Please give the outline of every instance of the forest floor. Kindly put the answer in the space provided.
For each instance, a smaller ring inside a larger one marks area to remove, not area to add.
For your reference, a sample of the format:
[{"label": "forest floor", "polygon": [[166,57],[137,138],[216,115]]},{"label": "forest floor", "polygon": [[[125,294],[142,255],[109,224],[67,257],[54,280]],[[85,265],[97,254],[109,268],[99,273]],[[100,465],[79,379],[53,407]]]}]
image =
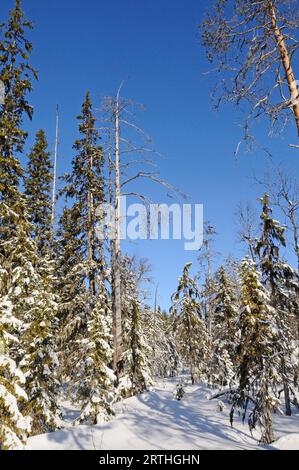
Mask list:
[{"label": "forest floor", "polygon": [[259,432],[251,436],[247,424],[243,424],[238,417],[233,428],[229,424],[229,405],[224,405],[223,411],[218,411],[218,400],[209,400],[214,392],[202,385],[186,386],[186,394],[180,402],[174,398],[174,392],[178,379],[171,380],[158,381],[153,391],[127,399],[117,405],[117,414],[112,420],[101,425],[89,426],[71,426],[72,421],[78,416],[78,410],[68,402],[62,402],[65,429],[47,434],[35,436],[29,439],[28,448],[34,450],[42,449],[46,450],[132,450],[136,449],[151,450],[191,449],[195,450],[226,449],[299,449],[299,414],[287,417],[277,413],[274,417],[276,442],[271,446],[258,446]]}]

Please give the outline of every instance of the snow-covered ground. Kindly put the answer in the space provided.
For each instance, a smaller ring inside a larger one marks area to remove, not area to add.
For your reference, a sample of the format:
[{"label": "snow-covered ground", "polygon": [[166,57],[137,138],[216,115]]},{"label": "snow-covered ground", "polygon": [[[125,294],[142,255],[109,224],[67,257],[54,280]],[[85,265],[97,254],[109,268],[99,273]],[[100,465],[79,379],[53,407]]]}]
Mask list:
[{"label": "snow-covered ground", "polygon": [[[181,401],[174,400],[173,393],[177,381],[166,380],[158,382],[155,390],[126,400],[118,405],[117,416],[109,422],[99,426],[70,426],[70,421],[76,418],[77,410],[68,403],[63,403],[66,429],[51,433],[30,438],[28,447],[33,450],[42,449],[65,450],[72,449],[83,450],[127,450],[140,449],[149,450],[194,449],[198,450],[209,449],[261,449],[256,440],[250,434],[247,425],[240,422],[236,422],[235,428],[231,428],[228,420],[229,407],[224,408],[222,412],[218,411],[217,400],[208,400],[212,392],[203,386],[187,386],[185,398]],[[299,449],[299,414],[289,418],[277,414],[274,419],[275,423],[275,433],[278,441],[268,448],[289,449]],[[258,438],[258,432],[255,437]]]}]

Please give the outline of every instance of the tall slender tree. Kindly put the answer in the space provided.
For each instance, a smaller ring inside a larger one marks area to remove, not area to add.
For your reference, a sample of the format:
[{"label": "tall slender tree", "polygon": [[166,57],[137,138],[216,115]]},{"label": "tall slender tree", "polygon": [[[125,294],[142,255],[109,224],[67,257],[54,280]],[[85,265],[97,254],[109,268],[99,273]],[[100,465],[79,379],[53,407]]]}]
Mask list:
[{"label": "tall slender tree", "polygon": [[11,204],[18,199],[18,188],[20,177],[24,174],[17,155],[22,150],[28,133],[22,129],[23,118],[24,114],[32,118],[33,109],[27,100],[27,96],[32,88],[32,79],[37,77],[36,72],[30,64],[29,60],[32,49],[32,45],[26,36],[27,29],[32,29],[32,23],[27,20],[22,9],[21,0],[16,0],[15,7],[11,10],[9,20],[0,28],[0,79],[4,85],[4,104],[0,105],[0,198]]},{"label": "tall slender tree", "polygon": [[28,164],[24,182],[29,218],[33,226],[33,237],[37,243],[38,249],[40,254],[44,254],[48,251],[49,247],[51,227],[51,186],[52,176],[51,171],[52,167],[45,133],[43,130],[39,130],[36,135],[35,143],[28,156]]},{"label": "tall slender tree", "polygon": [[280,255],[280,246],[286,246],[285,235],[285,227],[282,227],[277,220],[273,219],[270,204],[269,197],[266,193],[262,199],[262,212],[261,216],[262,224],[262,234],[256,245],[256,252],[260,260],[260,267],[263,277],[263,282],[270,292],[271,304],[277,313],[277,324],[280,340],[280,370],[284,391],[286,411],[286,415],[291,415],[290,393],[292,389],[292,383],[295,372],[295,365],[292,360],[294,344],[294,338],[292,332],[291,325],[294,314],[294,288],[298,284],[296,281],[297,275],[289,265],[281,260]]},{"label": "tall slender tree", "polygon": [[191,381],[194,385],[199,378],[204,378],[206,370],[206,365],[209,359],[209,336],[207,327],[202,316],[199,299],[200,299],[200,291],[194,279],[189,274],[192,263],[189,263],[184,266],[183,274],[180,278],[177,290],[172,297],[172,304],[171,311],[174,316],[174,320],[176,324],[176,334],[182,356],[190,369]]},{"label": "tall slender tree", "polygon": [[211,368],[211,372],[213,376],[213,382],[217,383],[221,386],[225,386],[230,385],[235,373],[236,357],[237,324],[238,308],[237,298],[235,289],[231,280],[223,267],[221,267],[216,274],[216,289],[215,302],[214,325],[212,338],[213,346],[213,351]]},{"label": "tall slender tree", "polygon": [[272,413],[279,403],[276,395],[279,382],[279,359],[278,355],[279,341],[276,326],[276,312],[271,305],[270,295],[260,281],[260,274],[257,270],[255,264],[252,260],[246,259],[242,261],[241,284],[242,291],[239,321],[240,337],[238,346],[239,362],[237,374],[238,386],[233,397],[230,419],[232,424],[236,408],[242,409],[242,417],[244,422],[249,411],[248,423],[251,430],[259,425],[261,429],[261,443],[271,443],[274,439],[272,421]]}]

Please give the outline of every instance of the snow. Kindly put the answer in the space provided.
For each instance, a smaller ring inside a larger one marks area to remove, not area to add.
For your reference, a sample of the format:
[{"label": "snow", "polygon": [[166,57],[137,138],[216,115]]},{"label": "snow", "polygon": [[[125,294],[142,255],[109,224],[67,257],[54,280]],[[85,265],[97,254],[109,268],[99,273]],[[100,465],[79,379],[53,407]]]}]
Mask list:
[{"label": "snow", "polygon": [[285,450],[299,450],[299,433],[290,434],[282,437],[277,440],[273,445],[274,449]]},{"label": "snow", "polygon": [[[229,405],[223,406],[223,411],[219,411],[219,401],[208,399],[212,391],[202,385],[194,386],[188,385],[185,389],[186,393],[182,401],[174,400],[173,393],[178,382],[177,378],[158,382],[155,390],[138,396],[127,399],[117,404],[117,416],[110,421],[97,426],[73,426],[65,422],[67,428],[53,433],[36,436],[29,439],[28,448],[34,450],[42,449],[51,450],[129,450],[138,449],[149,450],[194,449],[198,450],[209,449],[260,449],[257,443],[259,436],[258,432],[252,437],[246,424],[237,421],[235,427],[231,428],[229,421]],[[277,437],[284,435],[276,443],[278,449],[288,445],[298,446],[299,434],[286,434],[299,432],[299,416],[285,417],[278,414],[275,418],[275,429]],[[69,418],[74,419],[76,412],[72,408]],[[273,446],[261,447],[265,449],[276,448],[274,442]],[[297,436],[296,439],[290,436]]]}]

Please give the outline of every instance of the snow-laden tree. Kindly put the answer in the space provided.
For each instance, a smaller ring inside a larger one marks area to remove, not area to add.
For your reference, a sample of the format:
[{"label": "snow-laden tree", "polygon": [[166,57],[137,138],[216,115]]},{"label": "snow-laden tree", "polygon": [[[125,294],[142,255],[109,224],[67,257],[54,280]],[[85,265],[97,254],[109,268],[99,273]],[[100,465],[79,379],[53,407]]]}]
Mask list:
[{"label": "snow-laden tree", "polygon": [[198,379],[205,378],[206,374],[207,364],[209,360],[209,336],[206,324],[201,314],[200,301],[200,294],[199,289],[194,279],[190,277],[190,269],[193,263],[189,263],[184,266],[183,274],[180,278],[177,290],[172,296],[172,303],[171,312],[174,318],[176,340],[179,346],[179,350],[182,358],[190,370],[191,380],[193,385]]},{"label": "snow-laden tree", "polygon": [[79,236],[81,229],[78,219],[78,213],[79,209],[75,205],[70,208],[65,208],[59,222],[56,245],[57,261],[57,287],[60,299],[58,315],[60,323],[59,339],[60,347],[60,375],[62,379],[72,383],[69,379],[73,377],[80,355],[78,344],[86,334],[89,309],[88,289],[86,285],[86,270],[84,257],[81,248],[81,243]]},{"label": "snow-laden tree", "polygon": [[94,114],[90,93],[87,91],[82,107],[82,112],[77,118],[78,124],[79,136],[73,146],[75,154],[72,160],[72,165],[71,172],[63,176],[64,186],[61,192],[72,204],[75,208],[76,228],[79,232],[77,235],[80,241],[80,248],[86,262],[88,287],[91,295],[95,295],[96,291],[96,279],[100,271],[103,270],[103,252],[102,241],[96,235],[96,226],[98,219],[96,213],[96,209],[105,202],[105,188],[103,171],[104,159],[104,153],[101,145],[99,132],[96,127],[96,118]]},{"label": "snow-laden tree", "polygon": [[113,362],[113,355],[112,316],[109,298],[103,285],[97,297],[96,303],[91,313],[86,337],[80,342],[78,342],[78,346],[81,350],[82,357],[79,366],[79,380],[75,387],[77,391],[76,396],[78,400],[82,403],[82,412],[76,422],[81,423],[99,424],[109,419],[114,413],[113,408],[113,404],[115,397],[115,392],[114,385],[116,378],[111,367]]},{"label": "snow-laden tree", "polygon": [[146,342],[149,352],[150,369],[153,377],[174,377],[178,373],[180,366],[180,359],[179,354],[176,348],[176,344],[173,329],[172,317],[162,312],[159,308],[155,311],[146,306],[143,313],[143,326]]},{"label": "snow-laden tree", "polygon": [[10,14],[6,23],[0,25],[0,79],[4,86],[4,94],[5,98],[4,103],[0,105],[0,199],[12,205],[18,197],[18,192],[19,180],[23,173],[23,170],[19,160],[17,154],[22,151],[28,133],[22,128],[24,114],[32,117],[33,109],[27,101],[27,96],[32,88],[32,79],[37,77],[35,71],[32,67],[29,61],[32,49],[32,45],[26,36],[27,30],[33,29],[31,22],[27,20],[22,9],[21,0],[16,0],[15,5]]},{"label": "snow-laden tree", "polygon": [[128,322],[129,325],[128,336],[126,343],[128,345],[123,354],[123,358],[125,367],[124,374],[121,378],[119,388],[120,391],[123,396],[134,395],[139,394],[149,389],[153,385],[149,361],[149,350],[144,338],[141,320],[141,308],[138,301],[136,299],[132,304],[130,315]]},{"label": "snow-laden tree", "polygon": [[249,412],[248,423],[251,430],[259,425],[261,430],[261,443],[270,443],[274,440],[272,424],[272,414],[279,402],[276,396],[278,386],[280,381],[279,370],[280,363],[279,356],[279,338],[276,320],[276,313],[271,304],[270,295],[262,284],[255,264],[252,260],[246,259],[242,261],[241,276],[241,285],[242,291],[240,312],[238,323],[240,330],[240,337],[238,347],[239,362],[237,373],[238,386],[234,393],[230,417],[233,424],[235,410],[241,410],[243,422]]},{"label": "snow-laden tree", "polygon": [[121,260],[121,287],[122,321],[123,343],[123,356],[122,354],[123,370],[119,385],[119,392],[124,396],[130,396],[148,389],[152,384],[148,353],[149,349],[147,343],[144,332],[144,325],[139,298],[138,282],[136,272],[134,269],[134,260],[127,256],[123,256]]},{"label": "snow-laden tree", "polygon": [[32,417],[32,434],[39,434],[54,431],[60,425],[59,416],[60,414],[57,402],[58,389],[59,383],[57,379],[58,360],[57,353],[57,340],[58,326],[57,319],[58,303],[59,299],[54,292],[54,285],[55,281],[54,272],[54,263],[46,256],[39,264],[38,274],[39,276],[37,289],[33,292],[33,300],[32,307],[26,315],[25,320],[26,325],[22,337],[22,345],[25,353],[20,365],[26,378],[26,382],[25,389],[28,396],[28,400],[24,407],[24,412]]},{"label": "snow-laden tree", "polygon": [[216,293],[214,302],[215,308],[213,317],[214,321],[212,338],[213,346],[213,352],[210,366],[211,381],[221,386],[225,386],[230,385],[235,373],[236,355],[237,326],[236,322],[238,314],[238,305],[235,287],[225,270],[222,266],[216,274]]},{"label": "snow-laden tree", "polygon": [[29,219],[32,224],[33,229],[32,233],[33,237],[37,244],[39,253],[44,254],[48,251],[51,237],[51,193],[52,167],[48,145],[45,133],[42,129],[36,133],[36,137],[34,145],[28,155],[28,161],[24,183]]},{"label": "snow-laden tree", "polygon": [[82,113],[77,117],[79,134],[74,144],[75,155],[72,160],[72,166],[69,174],[63,175],[64,186],[61,192],[65,197],[68,205],[64,210],[60,220],[57,249],[58,259],[59,292],[61,299],[60,313],[62,329],[61,340],[63,345],[62,362],[62,373],[72,377],[80,354],[78,347],[83,338],[88,337],[87,326],[96,303],[98,294],[97,283],[101,284],[105,279],[105,265],[103,251],[103,242],[96,237],[96,226],[98,219],[96,212],[97,207],[105,201],[105,189],[103,173],[104,154],[101,146],[99,133],[95,125],[96,119],[94,115],[90,96],[88,92],[82,106]]},{"label": "snow-laden tree", "polygon": [[[22,414],[20,408],[28,398],[24,390],[25,378],[22,372],[17,366],[16,362],[11,357],[9,351],[9,346],[13,343],[18,344],[18,338],[14,333],[21,327],[21,321],[14,317],[13,312],[12,304],[7,295],[0,298],[0,450],[12,450],[25,447],[26,440],[31,428],[31,421],[29,417]],[[4,277],[6,277],[6,271],[1,268],[0,273],[0,286]]]},{"label": "snow-laden tree", "polygon": [[271,304],[276,312],[276,317],[278,334],[280,339],[279,343],[280,371],[281,381],[284,391],[286,414],[291,416],[291,394],[294,394],[293,386],[297,365],[294,357],[295,341],[296,337],[292,328],[292,324],[298,307],[298,276],[291,267],[280,258],[280,246],[286,246],[285,233],[285,227],[281,226],[279,222],[272,217],[272,210],[270,206],[269,196],[266,193],[261,200],[262,206],[262,212],[261,216],[262,224],[262,231],[261,236],[256,245],[256,252],[258,256],[263,283],[269,291]]}]

